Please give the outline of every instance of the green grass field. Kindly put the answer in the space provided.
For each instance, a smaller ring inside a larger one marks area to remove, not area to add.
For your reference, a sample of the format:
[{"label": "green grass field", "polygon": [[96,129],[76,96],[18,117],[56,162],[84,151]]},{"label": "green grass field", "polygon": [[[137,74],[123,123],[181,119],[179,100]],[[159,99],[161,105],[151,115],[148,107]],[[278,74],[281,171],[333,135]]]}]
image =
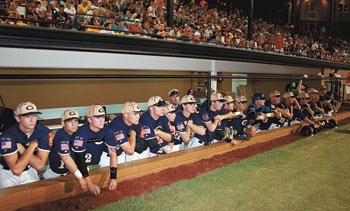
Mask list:
[{"label": "green grass field", "polygon": [[[128,197],[121,201],[98,208],[97,210],[350,210],[350,134],[332,130],[310,137],[234,163],[199,176],[193,179],[180,181],[166,187],[160,188],[148,194],[137,197]],[[350,125],[346,125],[336,130],[341,131],[349,129]]]}]

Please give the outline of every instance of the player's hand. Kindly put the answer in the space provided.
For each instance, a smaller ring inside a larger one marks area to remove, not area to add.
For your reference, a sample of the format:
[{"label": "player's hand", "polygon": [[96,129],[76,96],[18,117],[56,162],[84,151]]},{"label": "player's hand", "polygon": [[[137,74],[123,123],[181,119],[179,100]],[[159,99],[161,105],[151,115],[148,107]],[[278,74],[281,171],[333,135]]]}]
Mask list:
[{"label": "player's hand", "polygon": [[109,184],[108,182],[107,189],[110,190],[115,190],[117,187],[117,183],[116,179],[110,179]]},{"label": "player's hand", "polygon": [[21,143],[17,143],[18,152],[22,155],[25,151],[26,150]]},{"label": "player's hand", "polygon": [[100,194],[100,188],[96,185],[92,184],[94,183],[88,182],[87,181],[87,186],[89,190],[92,194],[96,195]]},{"label": "player's hand", "polygon": [[86,189],[87,187],[87,183],[84,178],[81,178],[77,181],[79,181],[80,187],[82,190]]},{"label": "player's hand", "polygon": [[187,125],[193,124],[193,120],[188,120]]}]

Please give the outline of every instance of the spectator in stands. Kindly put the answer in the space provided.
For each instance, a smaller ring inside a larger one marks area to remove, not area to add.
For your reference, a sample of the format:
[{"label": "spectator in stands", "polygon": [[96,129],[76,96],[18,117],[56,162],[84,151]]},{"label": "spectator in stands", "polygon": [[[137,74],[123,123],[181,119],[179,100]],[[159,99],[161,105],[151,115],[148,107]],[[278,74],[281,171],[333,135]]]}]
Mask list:
[{"label": "spectator in stands", "polygon": [[158,36],[156,37],[162,39],[164,39],[167,35],[168,37],[169,33],[165,31],[164,26],[164,24],[162,23],[158,25],[158,26],[154,31],[154,35]]},{"label": "spectator in stands", "polygon": [[64,9],[64,13],[65,12],[67,13],[70,20],[70,22],[72,22],[75,16],[76,12],[75,8],[73,6],[72,8],[71,2],[67,2],[66,4],[66,8]]},{"label": "spectator in stands", "polygon": [[135,32],[144,33],[144,31],[142,27],[139,19],[135,19],[135,20],[134,24],[130,26],[130,31]]},{"label": "spectator in stands", "polygon": [[53,20],[58,28],[61,29],[66,29],[69,27],[65,24],[69,24],[70,22],[68,14],[65,12],[64,11],[64,6],[62,3],[59,7],[59,11],[54,13],[53,18]]}]

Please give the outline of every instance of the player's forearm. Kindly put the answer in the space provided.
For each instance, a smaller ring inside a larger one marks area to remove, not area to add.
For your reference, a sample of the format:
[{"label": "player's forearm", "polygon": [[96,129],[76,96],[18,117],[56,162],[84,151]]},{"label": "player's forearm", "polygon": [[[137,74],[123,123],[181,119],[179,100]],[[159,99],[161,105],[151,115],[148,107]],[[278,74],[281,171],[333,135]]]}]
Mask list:
[{"label": "player's forearm", "polygon": [[118,159],[117,155],[116,150],[115,148],[108,147],[108,151],[110,156],[110,167],[117,167]]},{"label": "player's forearm", "polygon": [[37,155],[32,155],[31,159],[30,160],[30,165],[35,169],[38,171],[39,171],[45,166],[49,153],[49,152],[39,150]]},{"label": "player's forearm", "polygon": [[190,136],[185,132],[179,132],[180,136],[183,141],[183,142],[188,143],[188,142],[190,138]]},{"label": "player's forearm", "polygon": [[217,120],[213,121],[215,122],[205,122],[205,124],[207,127],[209,132],[214,132],[216,129],[217,125],[219,121]]},{"label": "player's forearm", "polygon": [[192,124],[191,129],[196,133],[200,135],[205,135],[205,133],[206,129],[202,126],[199,126]]},{"label": "player's forearm", "polygon": [[165,132],[160,130],[158,130],[158,134],[156,135],[159,135],[164,141],[169,142],[171,141],[171,134]]},{"label": "player's forearm", "polygon": [[71,156],[67,154],[68,155],[60,155],[60,157],[64,163],[65,167],[73,174],[78,170],[78,168],[75,162],[71,157]]},{"label": "player's forearm", "polygon": [[[10,168],[13,173],[14,174],[18,176],[20,175],[27,166],[28,165],[32,155],[35,149],[35,147],[28,147],[28,148],[21,156],[16,162],[14,166],[9,165]],[[6,161],[6,156],[5,159]]]}]

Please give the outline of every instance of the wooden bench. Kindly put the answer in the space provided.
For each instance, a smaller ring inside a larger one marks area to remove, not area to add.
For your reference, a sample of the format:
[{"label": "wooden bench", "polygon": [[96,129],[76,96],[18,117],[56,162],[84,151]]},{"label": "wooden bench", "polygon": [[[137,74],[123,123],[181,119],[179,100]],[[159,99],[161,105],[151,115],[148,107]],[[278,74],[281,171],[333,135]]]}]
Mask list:
[{"label": "wooden bench", "polygon": [[[195,162],[202,159],[211,157],[220,154],[259,143],[268,141],[277,138],[286,136],[297,133],[300,128],[303,124],[296,124],[291,126],[263,132],[259,133],[248,142],[244,142],[236,146],[223,142],[212,144],[208,147],[203,146],[191,149],[187,149],[169,154],[159,156],[130,162],[118,165],[118,182],[138,177],[152,173],[155,173],[165,169]],[[47,180],[45,180],[9,188],[0,189],[0,210],[13,210],[18,208],[45,201],[53,201],[75,195],[82,192],[79,188],[77,181],[74,176],[70,175]],[[105,167],[90,173],[91,178],[93,182],[101,187],[106,187],[109,179],[109,167]],[[350,113],[349,111],[340,113],[335,117],[331,117],[339,121],[350,117]]]}]

